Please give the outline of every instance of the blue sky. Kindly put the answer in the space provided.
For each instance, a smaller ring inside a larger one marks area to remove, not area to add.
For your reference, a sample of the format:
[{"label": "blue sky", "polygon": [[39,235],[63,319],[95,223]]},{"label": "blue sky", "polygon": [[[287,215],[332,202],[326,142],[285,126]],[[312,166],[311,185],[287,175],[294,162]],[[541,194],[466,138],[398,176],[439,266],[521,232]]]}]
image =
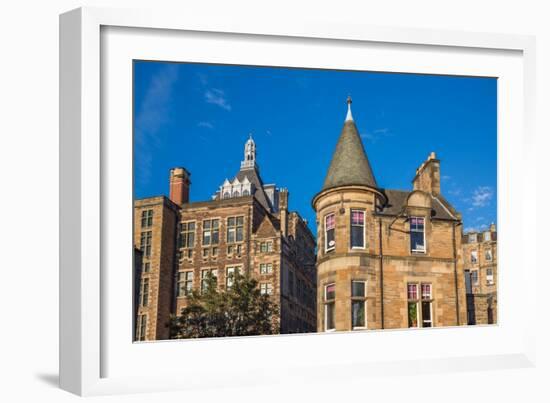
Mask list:
[{"label": "blue sky", "polygon": [[135,198],[168,194],[168,172],[171,167],[184,166],[192,173],[191,201],[208,200],[226,178],[232,178],[239,169],[245,142],[251,132],[257,144],[257,159],[264,182],[288,188],[290,193],[290,208],[299,212],[314,230],[315,215],[310,200],[320,190],[346,115],[346,97],[351,94],[353,114],[379,186],[391,189],[409,189],[416,169],[433,150],[441,161],[442,193],[463,215],[465,230],[483,228],[496,221],[497,79],[464,77],[219,65],[136,61],[134,65],[134,184]]}]

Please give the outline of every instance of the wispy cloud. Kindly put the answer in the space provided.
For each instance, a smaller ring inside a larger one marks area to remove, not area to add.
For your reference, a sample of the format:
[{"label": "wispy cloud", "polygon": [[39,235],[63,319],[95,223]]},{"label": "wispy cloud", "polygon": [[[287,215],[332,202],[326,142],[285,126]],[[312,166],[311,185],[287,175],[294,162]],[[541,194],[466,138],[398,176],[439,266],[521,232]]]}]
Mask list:
[{"label": "wispy cloud", "polygon": [[167,65],[158,71],[151,79],[135,118],[136,163],[136,167],[139,171],[139,177],[141,182],[145,184],[150,180],[153,158],[154,149],[159,147],[162,141],[158,134],[159,130],[169,119],[170,104],[173,86],[178,78],[178,70],[176,65]]},{"label": "wispy cloud", "polygon": [[451,176],[447,175],[443,175],[442,174],[441,179],[443,182],[449,182],[447,181],[451,180]]},{"label": "wispy cloud", "polygon": [[213,129],[214,127],[214,125],[210,122],[206,121],[202,121],[197,123],[197,126],[200,127],[208,129]]},{"label": "wispy cloud", "polygon": [[478,186],[474,191],[471,198],[473,207],[483,207],[489,204],[492,198],[494,193],[492,188],[488,186]]},{"label": "wispy cloud", "polygon": [[208,89],[205,93],[205,102],[216,105],[228,111],[231,111],[231,106],[228,101],[225,94],[223,90],[217,89]]},{"label": "wispy cloud", "polygon": [[361,138],[372,143],[375,143],[383,138],[393,136],[392,131],[388,128],[380,128],[372,131],[367,131],[363,133],[360,134]]},{"label": "wispy cloud", "polygon": [[198,73],[197,75],[199,80],[202,85],[207,85],[208,83],[208,78],[206,74],[202,73]]}]

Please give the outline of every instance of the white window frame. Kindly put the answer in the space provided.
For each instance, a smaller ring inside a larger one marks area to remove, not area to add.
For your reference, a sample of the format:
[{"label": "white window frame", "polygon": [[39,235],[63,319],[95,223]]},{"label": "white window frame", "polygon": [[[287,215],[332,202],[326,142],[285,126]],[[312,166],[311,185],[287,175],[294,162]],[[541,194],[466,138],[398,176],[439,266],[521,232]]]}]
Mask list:
[{"label": "white window frame", "polygon": [[[350,212],[350,241],[351,249],[365,249],[366,245],[366,211],[361,209],[351,209]],[[362,246],[353,246],[352,237],[353,218],[353,214],[354,212],[358,212],[362,214],[363,216],[363,242]]]},{"label": "white window frame", "polygon": [[[471,250],[470,253],[470,263],[474,264],[478,264],[479,262],[479,255],[477,250]],[[473,259],[474,255],[475,257],[475,262]]]},{"label": "white window frame", "polygon": [[[470,270],[471,278],[471,283],[474,285],[479,286],[479,270],[477,269],[472,269]],[[475,280],[474,282],[474,278],[473,274],[476,273]]]},{"label": "white window frame", "polygon": [[201,268],[200,271],[200,293],[202,293],[207,289],[203,286],[205,279],[206,281],[206,275],[202,275],[205,273],[209,274],[216,278],[216,284],[218,288],[219,286],[219,281],[218,283],[219,278],[218,273],[218,269],[215,267],[211,268]]},{"label": "white window frame", "polygon": [[[409,239],[413,231],[412,231],[411,225],[411,222],[413,218],[418,219],[422,219],[423,223],[423,232],[422,230],[423,236],[423,249],[413,249],[411,246],[411,249],[410,249],[412,253],[427,253],[426,236],[426,223],[427,221],[425,217],[417,216],[412,216],[410,217],[411,221],[409,223]],[[415,232],[420,232],[418,231],[414,231]],[[410,243],[410,238],[409,241]]]},{"label": "white window frame", "polygon": [[[421,290],[419,286],[419,283],[411,282],[407,282],[407,286],[406,284],[407,290],[407,328],[414,329],[416,329],[421,328],[420,317],[420,313],[419,309],[422,307],[419,307],[419,302],[421,299]],[[409,326],[409,304],[414,302],[412,302],[413,300],[416,305],[416,320],[417,326]],[[410,299],[409,296],[409,285],[414,285],[416,288],[416,299]]]},{"label": "white window frame", "polygon": [[[368,328],[367,307],[367,280],[352,280],[351,283],[351,322],[353,330],[364,330]],[[362,301],[364,308],[364,316],[365,314],[364,322],[364,326],[353,326],[353,302],[359,302],[362,297]],[[353,283],[364,283],[364,295],[361,297],[353,296]]]},{"label": "white window frame", "polygon": [[[136,335],[135,340],[138,341],[146,341],[147,339],[148,317],[149,316],[145,313],[138,315],[136,327]],[[145,325],[143,326],[143,322]]]},{"label": "white window frame", "polygon": [[[325,252],[328,252],[334,250],[336,245],[336,214],[334,213],[330,213],[324,216],[324,236]],[[329,217],[330,217],[333,216],[334,218],[334,229],[333,227],[334,235],[334,245],[330,246],[328,244],[327,239],[328,241],[327,232],[328,234],[327,225],[327,221]]]},{"label": "white window frame", "polygon": [[491,241],[491,232],[489,231],[485,231],[483,237],[484,237],[484,241],[488,242]]},{"label": "white window frame", "polygon": [[[260,274],[264,275],[271,274],[273,271],[273,264],[271,263],[260,263]],[[262,265],[265,269],[265,270],[262,269]]]},{"label": "white window frame", "polygon": [[[431,283],[420,283],[420,293],[419,297],[420,305],[420,309],[422,309],[422,303],[425,302],[429,302],[430,306],[430,319],[429,321],[425,321],[424,317],[422,313],[421,314],[422,319],[421,328],[424,328],[424,322],[428,322],[430,323],[430,328],[434,328],[433,311],[433,287]],[[429,285],[430,289],[430,291],[429,298],[425,299],[423,293],[422,289],[422,285]]]},{"label": "white window frame", "polygon": [[[176,284],[177,286],[176,297],[181,298],[186,297],[190,295],[193,289],[194,283],[194,270],[186,270],[184,271],[179,271],[177,280]],[[189,281],[191,284],[191,289],[189,290],[186,288]],[[191,275],[191,279],[188,279],[189,274]],[[180,294],[180,290],[183,290],[183,293]],[[183,282],[183,288],[180,286]]]},{"label": "white window frame", "polygon": [[[484,253],[485,257],[484,255],[486,261],[493,261],[493,254],[491,249],[489,248],[487,249],[485,249],[485,255]],[[490,258],[488,260],[487,257],[487,253],[489,253]]]},{"label": "white window frame", "polygon": [[232,286],[234,281],[234,277],[231,281],[231,284],[229,284],[229,280],[230,278],[229,276],[232,272],[235,277],[235,273],[239,273],[241,270],[241,266],[235,265],[229,265],[231,266],[226,266],[225,271],[225,283],[226,289],[230,289]]},{"label": "white window frame", "polygon": [[[487,285],[494,285],[494,270],[492,267],[488,267],[486,270],[486,281]],[[491,274],[489,274],[489,269],[491,272]]]},{"label": "white window frame", "polygon": [[[327,332],[332,332],[336,331],[336,326],[334,322],[334,328],[329,329],[327,328],[328,322],[328,312],[327,305],[329,304],[333,304],[334,306],[334,310],[335,312],[336,302],[336,298],[330,301],[332,302],[327,303],[327,288],[332,285],[335,286],[334,282],[326,284],[325,283],[324,290],[324,299],[323,303],[324,307],[324,331]],[[336,317],[335,313],[334,311],[334,316]],[[336,289],[335,292],[336,294]]]},{"label": "white window frame", "polygon": [[272,295],[273,293],[273,284],[269,282],[264,282],[260,283],[260,291],[261,295]]}]

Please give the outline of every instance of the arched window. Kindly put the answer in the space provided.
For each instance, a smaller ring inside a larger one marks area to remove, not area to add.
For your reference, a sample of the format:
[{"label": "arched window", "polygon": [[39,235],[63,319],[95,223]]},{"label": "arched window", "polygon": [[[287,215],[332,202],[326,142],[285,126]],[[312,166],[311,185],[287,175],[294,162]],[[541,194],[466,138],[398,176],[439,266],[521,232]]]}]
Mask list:
[{"label": "arched window", "polygon": [[251,193],[247,190],[244,190],[242,194],[244,196],[249,196],[250,194]]},{"label": "arched window", "polygon": [[233,196],[234,197],[239,197],[240,195],[241,194],[237,191],[234,191]]},{"label": "arched window", "polygon": [[230,194],[229,192],[225,192],[223,195],[223,197],[224,199],[229,198],[230,198]]}]

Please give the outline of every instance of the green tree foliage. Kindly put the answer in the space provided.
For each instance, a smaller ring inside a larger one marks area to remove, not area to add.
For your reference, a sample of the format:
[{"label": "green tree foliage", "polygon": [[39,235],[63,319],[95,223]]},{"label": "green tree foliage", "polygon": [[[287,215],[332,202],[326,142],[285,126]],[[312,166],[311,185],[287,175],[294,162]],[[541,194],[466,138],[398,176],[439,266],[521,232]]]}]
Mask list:
[{"label": "green tree foliage", "polygon": [[236,273],[231,276],[232,286],[225,290],[218,290],[216,277],[208,275],[205,281],[202,292],[194,289],[188,297],[188,305],[182,309],[179,316],[172,315],[168,324],[170,331],[170,338],[187,338],[220,337],[271,334],[276,332],[277,326],[273,319],[278,313],[278,306],[266,295],[262,295],[258,287],[257,281],[247,276]]}]

